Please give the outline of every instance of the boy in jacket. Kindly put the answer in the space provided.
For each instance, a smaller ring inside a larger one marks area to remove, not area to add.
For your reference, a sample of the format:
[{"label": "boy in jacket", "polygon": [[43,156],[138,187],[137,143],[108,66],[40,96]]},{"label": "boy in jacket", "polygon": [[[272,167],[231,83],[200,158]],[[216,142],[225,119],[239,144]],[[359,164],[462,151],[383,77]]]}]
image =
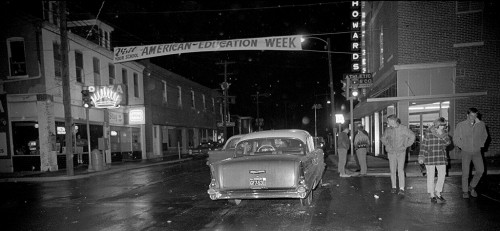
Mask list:
[{"label": "boy in jacket", "polygon": [[[478,197],[475,188],[479,182],[484,171],[484,166],[481,154],[481,149],[484,145],[488,136],[486,129],[485,123],[476,118],[479,112],[476,108],[469,108],[467,115],[467,119],[457,124],[454,134],[453,141],[456,146],[461,149],[462,161],[462,184],[463,198],[469,198],[469,192],[472,197]],[[469,185],[469,180],[470,166],[471,160],[476,171]]]},{"label": "boy in jacket", "polygon": [[[388,156],[390,168],[391,182],[392,186],[391,193],[397,193],[402,196],[404,196],[405,184],[405,177],[404,166],[406,154],[406,149],[412,145],[415,140],[415,136],[414,132],[407,127],[400,124],[400,119],[393,115],[387,116],[387,120],[389,127],[387,127],[382,137],[381,136],[381,141],[385,146]],[[396,169],[399,180],[399,192],[397,191],[396,180]]]}]

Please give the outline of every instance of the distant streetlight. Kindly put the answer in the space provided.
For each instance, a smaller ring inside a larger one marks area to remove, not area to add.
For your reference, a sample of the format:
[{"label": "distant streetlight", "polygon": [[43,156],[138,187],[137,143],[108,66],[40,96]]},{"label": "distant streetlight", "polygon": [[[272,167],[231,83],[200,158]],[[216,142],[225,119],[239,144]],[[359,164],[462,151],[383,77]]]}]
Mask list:
[{"label": "distant streetlight", "polygon": [[319,40],[325,43],[327,48],[326,47],[328,57],[329,77],[330,96],[331,106],[332,127],[332,131],[335,149],[333,150],[335,150],[337,145],[336,140],[335,125],[336,121],[335,116],[335,106],[334,95],[333,76],[333,72],[331,59],[330,48],[330,39],[325,40],[318,37],[315,37],[311,36],[309,37],[301,38],[301,42],[304,42],[305,40],[310,38]]},{"label": "distant streetlight", "polygon": [[314,108],[314,114],[315,112],[314,117],[315,115],[314,119],[315,135],[316,138],[317,136],[317,121],[316,123],[317,119],[317,109],[322,109],[322,105],[320,104],[314,104],[312,108],[313,110]]}]

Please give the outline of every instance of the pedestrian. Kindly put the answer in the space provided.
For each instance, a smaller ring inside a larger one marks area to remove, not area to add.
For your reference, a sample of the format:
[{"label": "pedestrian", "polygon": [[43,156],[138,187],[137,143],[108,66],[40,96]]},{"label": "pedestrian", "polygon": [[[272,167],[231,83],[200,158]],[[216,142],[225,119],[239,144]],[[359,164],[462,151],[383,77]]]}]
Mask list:
[{"label": "pedestrian", "polygon": [[347,160],[347,153],[350,147],[350,139],[348,135],[349,131],[349,128],[345,127],[340,134],[339,132],[337,146],[338,144],[337,151],[339,156],[338,167],[338,172],[340,173],[340,177],[350,177],[350,175],[346,173],[345,168]]},{"label": "pedestrian", "polygon": [[368,133],[365,131],[363,126],[358,126],[358,131],[354,139],[354,146],[356,151],[356,155],[359,162],[360,170],[360,175],[363,175],[362,176],[367,174],[367,168],[366,155],[371,143],[369,139]]},{"label": "pedestrian", "polygon": [[[420,149],[418,159],[419,164],[425,164],[427,176],[427,191],[430,195],[431,203],[437,203],[437,199],[443,202],[447,201],[441,195],[444,184],[446,172],[447,156],[446,147],[451,144],[451,140],[445,127],[446,125],[446,120],[442,117],[440,117],[433,121],[433,125],[427,130],[424,133],[423,141],[420,144]],[[437,182],[435,185],[435,168],[438,172],[438,177]]]},{"label": "pedestrian", "polygon": [[[406,126],[401,124],[401,120],[394,115],[389,115],[387,118],[388,126],[385,131],[381,138],[381,142],[385,145],[385,148],[388,154],[389,164],[390,168],[391,182],[392,186],[391,193],[397,193],[403,197],[405,193],[405,176],[404,167],[406,155],[406,149],[412,145],[415,140],[415,134]],[[399,182],[399,191],[398,193],[396,182],[398,176]],[[397,170],[397,177],[396,175]]]},{"label": "pedestrian", "polygon": [[[453,141],[455,145],[461,150],[462,162],[462,184],[463,198],[469,198],[469,192],[471,197],[478,197],[475,188],[479,182],[484,171],[484,164],[482,159],[481,150],[485,143],[488,136],[484,122],[478,119],[479,111],[475,108],[469,108],[467,112],[467,119],[457,124],[454,134]],[[470,164],[471,160],[476,171],[469,185]]]}]

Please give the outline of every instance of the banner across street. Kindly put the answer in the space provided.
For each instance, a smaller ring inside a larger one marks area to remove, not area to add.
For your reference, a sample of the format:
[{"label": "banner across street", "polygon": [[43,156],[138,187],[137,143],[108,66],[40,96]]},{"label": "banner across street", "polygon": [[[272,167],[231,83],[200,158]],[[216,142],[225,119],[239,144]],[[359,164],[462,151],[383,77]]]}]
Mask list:
[{"label": "banner across street", "polygon": [[301,35],[295,35],[291,36],[264,37],[258,38],[237,39],[225,40],[219,40],[192,42],[174,43],[150,45],[119,47],[114,48],[114,63],[136,60],[167,55],[198,52],[221,51],[248,50],[302,50],[301,43]]}]

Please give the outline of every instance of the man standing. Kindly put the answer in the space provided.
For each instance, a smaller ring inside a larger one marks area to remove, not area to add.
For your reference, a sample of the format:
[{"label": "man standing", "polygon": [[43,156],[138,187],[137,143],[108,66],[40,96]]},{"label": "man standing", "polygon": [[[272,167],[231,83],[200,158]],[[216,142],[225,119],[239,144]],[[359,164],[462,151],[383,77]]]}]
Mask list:
[{"label": "man standing", "polygon": [[367,164],[366,159],[367,151],[369,150],[370,146],[370,139],[367,132],[365,131],[363,126],[361,125],[359,126],[358,127],[358,132],[354,139],[354,146],[356,153],[357,158],[359,162],[360,170],[360,175],[364,176],[365,175],[367,174]]},{"label": "man standing", "polygon": [[[410,129],[405,126],[400,124],[400,119],[393,115],[387,116],[387,120],[389,127],[385,131],[381,138],[381,142],[385,145],[385,148],[388,154],[389,163],[390,167],[391,181],[392,186],[391,193],[397,193],[402,196],[404,196],[405,184],[405,179],[404,166],[406,154],[406,149],[414,143],[415,139],[415,134]],[[396,169],[399,180],[399,192],[397,191],[396,180]]]},{"label": "man standing", "polygon": [[[481,154],[481,149],[484,145],[488,136],[486,129],[485,123],[481,121],[477,118],[479,113],[476,108],[469,108],[467,115],[467,119],[457,124],[454,134],[453,140],[455,145],[456,146],[461,149],[462,161],[462,184],[463,198],[469,198],[469,192],[472,197],[477,197],[477,193],[475,189],[484,171],[484,166]],[[469,185],[470,162],[472,162],[476,171]]]},{"label": "man standing", "polygon": [[340,173],[340,177],[350,177],[350,175],[346,174],[345,169],[346,164],[347,160],[347,153],[350,147],[350,140],[348,136],[349,130],[350,129],[346,127],[339,133],[338,138],[337,147],[338,145],[337,151],[339,156],[338,167],[338,172]]}]

